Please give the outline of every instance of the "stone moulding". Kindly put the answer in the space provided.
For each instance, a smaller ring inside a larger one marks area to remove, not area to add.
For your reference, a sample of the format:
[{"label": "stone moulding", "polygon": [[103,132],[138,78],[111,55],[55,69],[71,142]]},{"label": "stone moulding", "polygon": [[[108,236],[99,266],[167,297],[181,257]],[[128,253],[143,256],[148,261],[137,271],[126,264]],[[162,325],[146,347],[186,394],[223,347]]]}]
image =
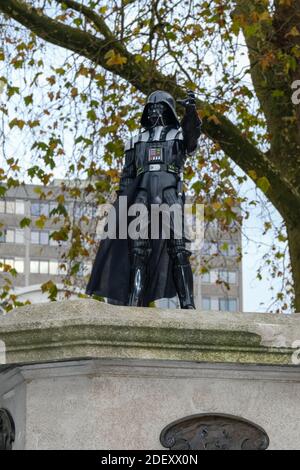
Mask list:
[{"label": "stone moulding", "polygon": [[30,363],[75,359],[100,358],[122,358],[174,360],[225,363],[266,364],[293,365],[292,358],[294,351],[293,344],[300,339],[300,314],[285,315],[169,310],[113,306],[91,299],[80,299],[72,301],[65,301],[31,305],[19,308],[5,315],[0,315],[0,340],[5,346],[5,364]]}]

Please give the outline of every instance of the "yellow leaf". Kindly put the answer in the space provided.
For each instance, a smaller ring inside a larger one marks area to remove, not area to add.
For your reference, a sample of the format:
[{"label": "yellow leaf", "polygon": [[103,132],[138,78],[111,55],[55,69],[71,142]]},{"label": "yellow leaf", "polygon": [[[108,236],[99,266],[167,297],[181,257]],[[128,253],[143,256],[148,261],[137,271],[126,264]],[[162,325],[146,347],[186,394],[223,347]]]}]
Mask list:
[{"label": "yellow leaf", "polygon": [[266,21],[270,19],[270,15],[268,11],[267,11],[263,12],[263,13],[259,15],[259,19],[262,21]]},{"label": "yellow leaf", "polygon": [[220,125],[220,121],[217,117],[216,115],[211,115],[208,119],[209,121],[213,121],[215,123],[213,124]]},{"label": "yellow leaf", "polygon": [[216,202],[212,203],[212,206],[214,210],[218,210],[222,208],[222,204],[219,202]]},{"label": "yellow leaf", "polygon": [[118,53],[117,53],[112,49],[106,53],[104,57],[106,60],[107,65],[111,66],[116,65],[121,65],[121,66],[127,62],[127,58],[122,56]]},{"label": "yellow leaf", "polygon": [[249,176],[254,180],[258,179],[257,178],[257,175],[255,171],[256,170],[250,170],[248,173]]},{"label": "yellow leaf", "polygon": [[78,89],[75,87],[73,87],[71,91],[71,96],[74,98],[78,96]]},{"label": "yellow leaf", "polygon": [[274,51],[270,51],[261,57],[260,62],[261,65],[263,69],[264,71],[276,62],[276,58],[274,53],[272,52]]},{"label": "yellow leaf", "polygon": [[294,36],[292,37],[300,36],[300,32],[298,30],[296,26],[294,26],[289,33],[286,34],[286,36]]}]

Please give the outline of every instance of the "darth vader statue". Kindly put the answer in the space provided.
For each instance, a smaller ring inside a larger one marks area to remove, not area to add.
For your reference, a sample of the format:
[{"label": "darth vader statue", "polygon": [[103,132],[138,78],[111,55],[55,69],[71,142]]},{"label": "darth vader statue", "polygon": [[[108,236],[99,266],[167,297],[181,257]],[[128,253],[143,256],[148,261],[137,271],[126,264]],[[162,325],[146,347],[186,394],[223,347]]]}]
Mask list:
[{"label": "darth vader statue", "polygon": [[[148,209],[154,204],[172,206],[176,204],[183,206],[184,198],[182,191],[182,172],[187,157],[194,154],[197,148],[201,127],[201,122],[196,111],[194,93],[188,92],[186,99],[177,102],[186,109],[183,118],[180,123],[176,113],[174,97],[164,91],[155,91],[149,96],[141,117],[142,130],[125,144],[125,162],[121,176],[117,200],[115,206],[117,212],[120,208],[120,196],[126,196],[128,204],[142,204]],[[186,248],[186,239],[183,233],[181,237],[175,236],[171,216],[169,238],[152,239],[148,236],[143,236],[133,239],[104,239],[100,244],[86,291],[87,294],[106,297],[110,303],[134,306],[148,306],[150,302],[163,298],[173,298],[177,293],[182,309],[194,309],[193,284],[193,275],[189,259],[191,254]]]}]

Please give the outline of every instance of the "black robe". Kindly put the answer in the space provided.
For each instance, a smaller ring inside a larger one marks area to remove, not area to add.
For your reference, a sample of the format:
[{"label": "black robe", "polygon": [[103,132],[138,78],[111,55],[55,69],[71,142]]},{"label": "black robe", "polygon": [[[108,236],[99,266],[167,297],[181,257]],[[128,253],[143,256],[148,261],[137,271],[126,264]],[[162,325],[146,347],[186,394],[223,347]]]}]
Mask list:
[{"label": "black robe", "polygon": [[[128,239],[111,239],[107,238],[100,241],[100,245],[94,262],[92,272],[86,290],[86,294],[99,296],[107,298],[109,303],[122,305],[126,305],[128,301],[130,285],[130,264]],[[172,273],[172,261],[167,252],[167,245],[166,240],[157,239],[151,240],[152,246],[152,254],[149,262],[148,271],[148,283],[144,295],[143,306],[148,306],[150,302],[163,298],[172,298],[176,296],[176,290]],[[137,177],[127,190],[121,196],[127,196],[127,203],[128,207],[134,203],[141,176]],[[116,232],[118,236],[119,218],[119,201],[118,197],[114,205],[117,217],[117,228]]]}]

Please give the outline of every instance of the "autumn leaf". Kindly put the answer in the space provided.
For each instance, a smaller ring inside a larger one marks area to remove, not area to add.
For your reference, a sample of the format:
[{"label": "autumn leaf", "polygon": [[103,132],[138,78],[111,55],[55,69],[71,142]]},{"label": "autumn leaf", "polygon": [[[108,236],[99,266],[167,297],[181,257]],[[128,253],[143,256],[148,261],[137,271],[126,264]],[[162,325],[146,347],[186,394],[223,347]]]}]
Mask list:
[{"label": "autumn leaf", "polygon": [[218,119],[216,115],[212,115],[208,117],[209,122],[210,121],[212,121],[215,123],[213,124],[219,125],[221,124],[219,119]]},{"label": "autumn leaf", "polygon": [[270,183],[266,177],[262,177],[257,180],[257,186],[266,194],[270,187]]},{"label": "autumn leaf", "polygon": [[118,53],[116,53],[113,49],[109,51],[105,54],[105,56],[106,62],[108,66],[118,65],[122,65],[121,66],[127,62],[127,58],[122,56]]},{"label": "autumn leaf", "polygon": [[255,171],[253,170],[249,170],[248,175],[254,180],[258,179],[257,178],[257,175]]},{"label": "autumn leaf", "polygon": [[25,125],[25,121],[17,119],[18,118],[16,118],[11,121],[10,120],[9,126],[12,130],[13,127],[17,127],[22,130],[23,129]]},{"label": "autumn leaf", "polygon": [[79,88],[73,87],[71,91],[71,96],[74,98],[78,96],[78,89]]},{"label": "autumn leaf", "polygon": [[275,55],[273,51],[270,51],[264,55],[260,58],[260,64],[264,71],[275,63],[276,59]]},{"label": "autumn leaf", "polygon": [[295,26],[289,31],[290,32],[286,34],[286,38],[288,36],[294,36],[292,37],[300,36],[300,32],[298,30],[296,26]]}]

